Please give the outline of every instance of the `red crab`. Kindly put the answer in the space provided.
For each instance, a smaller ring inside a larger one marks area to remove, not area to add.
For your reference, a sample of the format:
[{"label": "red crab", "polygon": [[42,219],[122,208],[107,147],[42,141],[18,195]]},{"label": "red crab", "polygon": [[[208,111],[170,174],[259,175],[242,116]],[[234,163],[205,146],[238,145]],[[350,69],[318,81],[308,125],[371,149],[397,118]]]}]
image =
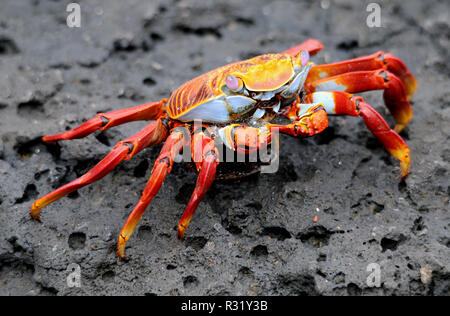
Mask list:
[{"label": "red crab", "polygon": [[[102,131],[121,124],[139,120],[153,121],[141,131],[116,145],[108,155],[91,170],[81,177],[35,201],[31,208],[31,217],[39,221],[42,208],[68,194],[102,178],[122,161],[130,159],[146,147],[164,143],[160,155],[156,160],[149,180],[138,203],[133,210],[120,233],[117,250],[119,257],[124,259],[126,243],[153,197],[157,194],[165,178],[172,168],[175,159],[186,145],[190,147],[199,175],[194,191],[178,226],[178,236],[182,239],[196,208],[216,177],[216,170],[219,163],[219,154],[215,140],[219,140],[228,147],[238,152],[249,154],[269,145],[275,128],[282,133],[299,137],[307,137],[322,132],[328,125],[327,115],[345,115],[362,117],[367,127],[384,146],[389,153],[400,161],[401,178],[408,176],[410,164],[409,147],[398,134],[412,118],[412,111],[409,101],[418,84],[403,62],[390,54],[379,52],[372,55],[330,64],[314,65],[308,58],[322,49],[322,44],[312,38],[280,54],[266,54],[215,69],[184,84],[174,91],[169,99],[120,110],[99,114],[78,127],[63,133],[43,137],[43,141],[47,143],[84,137],[98,130]],[[383,89],[385,103],[397,123],[393,131],[377,112],[359,96],[351,93]],[[290,121],[285,124],[273,123],[282,116]],[[202,124],[193,124],[199,120]]]}]

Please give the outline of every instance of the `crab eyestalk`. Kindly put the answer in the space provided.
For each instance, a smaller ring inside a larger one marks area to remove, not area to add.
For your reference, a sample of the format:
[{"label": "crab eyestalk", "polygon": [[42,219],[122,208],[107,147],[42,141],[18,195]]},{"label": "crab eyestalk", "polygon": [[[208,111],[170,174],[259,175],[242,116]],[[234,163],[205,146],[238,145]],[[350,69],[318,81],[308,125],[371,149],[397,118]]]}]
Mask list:
[{"label": "crab eyestalk", "polygon": [[297,56],[297,60],[298,60],[300,65],[303,66],[304,66],[309,63],[310,59],[310,55],[308,51],[304,50]]},{"label": "crab eyestalk", "polygon": [[226,78],[226,85],[231,91],[235,92],[239,91],[243,88],[243,84],[242,80],[232,75],[228,75]]}]

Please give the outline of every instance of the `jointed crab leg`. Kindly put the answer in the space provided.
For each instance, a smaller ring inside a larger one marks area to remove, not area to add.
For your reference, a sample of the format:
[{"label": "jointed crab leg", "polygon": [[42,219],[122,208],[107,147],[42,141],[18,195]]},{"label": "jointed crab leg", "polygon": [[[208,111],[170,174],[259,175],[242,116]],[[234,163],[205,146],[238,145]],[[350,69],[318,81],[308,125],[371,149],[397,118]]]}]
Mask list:
[{"label": "jointed crab leg", "polygon": [[112,112],[98,114],[93,118],[87,121],[81,125],[71,130],[61,133],[53,135],[44,136],[42,141],[49,143],[55,143],[56,141],[82,138],[87,136],[97,130],[101,130],[102,131],[115,126],[134,121],[145,120],[155,120],[163,115],[163,105],[167,102],[167,98],[158,102],[154,102],[124,109],[120,109]]},{"label": "jointed crab leg", "polygon": [[121,161],[129,159],[146,147],[158,144],[163,141],[167,136],[168,131],[160,119],[158,119],[147,126],[139,132],[125,140],[118,143],[108,155],[86,174],[39,199],[35,201],[31,208],[31,217],[39,221],[41,209],[66,195],[79,189],[102,178],[117,166]]},{"label": "jointed crab leg", "polygon": [[178,225],[178,236],[180,239],[184,239],[185,230],[188,226],[195,211],[201,201],[215,179],[216,169],[219,162],[219,154],[217,149],[215,146],[214,141],[210,136],[206,129],[198,129],[192,136],[192,141],[191,145],[192,157],[197,166],[199,173],[194,191]]},{"label": "jointed crab leg", "polygon": [[139,201],[129,216],[119,235],[117,250],[118,256],[123,259],[125,255],[125,251],[126,243],[131,236],[138,222],[147,208],[152,199],[156,196],[165,178],[172,168],[176,156],[178,155],[185,144],[186,138],[182,132],[175,129],[166,140],[159,156],[154,165],[151,176],[147,184]]},{"label": "jointed crab leg", "polygon": [[364,91],[373,90],[384,89],[384,97],[385,103],[397,123],[395,130],[399,133],[408,123],[412,117],[412,109],[408,101],[405,88],[401,81],[396,75],[384,70],[377,70],[373,71],[358,71],[345,73],[307,83],[306,88],[308,92],[323,91],[343,91],[351,93],[355,93]]},{"label": "jointed crab leg", "polygon": [[359,71],[365,71],[385,69],[394,74],[400,79],[405,87],[408,101],[409,101],[417,86],[417,83],[414,77],[408,70],[402,61],[391,54],[380,51],[371,55],[361,57],[349,60],[328,64],[314,65],[311,69],[308,75],[308,82],[311,82],[345,73]]},{"label": "jointed crab leg", "polygon": [[359,116],[363,118],[366,125],[370,130],[384,146],[389,153],[400,161],[401,177],[404,178],[408,175],[410,166],[410,159],[408,146],[399,134],[392,130],[378,112],[374,109],[360,97],[344,92],[335,91],[333,92],[316,92],[306,96],[306,99],[310,102],[319,102],[323,104],[328,114],[333,115],[342,115]]},{"label": "jointed crab leg", "polygon": [[283,54],[288,54],[294,56],[298,55],[301,51],[305,50],[309,52],[310,55],[314,55],[318,53],[323,47],[323,46],[318,40],[314,39],[309,39],[304,42],[289,49],[283,52]]}]

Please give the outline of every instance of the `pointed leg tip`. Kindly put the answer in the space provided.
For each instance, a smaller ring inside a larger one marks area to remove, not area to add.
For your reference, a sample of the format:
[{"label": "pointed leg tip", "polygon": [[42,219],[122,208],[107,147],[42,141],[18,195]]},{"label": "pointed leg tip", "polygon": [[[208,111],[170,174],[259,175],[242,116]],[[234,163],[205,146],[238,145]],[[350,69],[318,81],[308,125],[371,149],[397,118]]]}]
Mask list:
[{"label": "pointed leg tip", "polygon": [[401,133],[406,126],[406,124],[396,124],[394,128],[394,131],[399,134],[400,133]]},{"label": "pointed leg tip", "polygon": [[410,162],[409,157],[407,161],[402,161],[400,162],[401,176],[400,181],[404,181],[407,177],[409,175],[410,167]]},{"label": "pointed leg tip", "polygon": [[409,170],[407,171],[402,170],[401,173],[400,177],[400,181],[398,182],[402,182],[405,181],[409,174]]},{"label": "pointed leg tip", "polygon": [[42,220],[41,220],[40,216],[34,217],[36,216],[31,216],[31,218],[37,222],[42,224]]},{"label": "pointed leg tip", "polygon": [[120,235],[116,251],[119,258],[119,259],[124,261],[126,260],[125,253],[126,243],[125,239],[121,236]]},{"label": "pointed leg tip", "polygon": [[406,77],[404,83],[406,91],[408,101],[410,101],[412,97],[418,86],[418,85],[417,81],[413,75],[410,75]]},{"label": "pointed leg tip", "polygon": [[127,261],[127,258],[125,256],[125,251],[121,249],[117,249],[117,253],[116,251],[118,258],[122,261]]},{"label": "pointed leg tip", "polygon": [[398,134],[394,134],[397,136],[397,139],[402,141],[401,147],[393,150],[388,150],[392,156],[399,160],[401,173],[400,177],[400,181],[402,181],[408,176],[410,169],[411,162],[410,155],[410,150],[407,145],[406,145]]},{"label": "pointed leg tip", "polygon": [[51,145],[55,145],[58,143],[54,140],[53,140],[48,136],[44,136],[40,139],[45,143]]},{"label": "pointed leg tip", "polygon": [[31,207],[30,210],[30,214],[31,218],[41,223],[40,212],[41,214],[41,207],[38,206],[36,201]]},{"label": "pointed leg tip", "polygon": [[183,241],[185,237],[185,227],[181,225],[179,225],[178,228],[177,235],[179,239]]},{"label": "pointed leg tip", "polygon": [[412,109],[409,103],[409,102],[404,101],[406,102],[402,102],[402,110],[394,113],[393,114],[396,124],[393,130],[398,133],[400,133],[409,123],[412,119],[413,118],[413,114]]}]

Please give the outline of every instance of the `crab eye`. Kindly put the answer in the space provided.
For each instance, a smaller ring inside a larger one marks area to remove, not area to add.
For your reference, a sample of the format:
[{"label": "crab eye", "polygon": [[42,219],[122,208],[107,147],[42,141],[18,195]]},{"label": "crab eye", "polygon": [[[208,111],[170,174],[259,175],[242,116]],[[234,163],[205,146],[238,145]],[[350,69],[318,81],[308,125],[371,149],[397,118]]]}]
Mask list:
[{"label": "crab eye", "polygon": [[241,89],[242,85],[242,84],[241,80],[232,75],[228,75],[226,78],[226,84],[229,89],[233,91],[237,91]]},{"label": "crab eye", "polygon": [[300,57],[301,62],[302,66],[306,65],[309,61],[310,59],[310,55],[308,51],[305,50],[301,52]]}]

